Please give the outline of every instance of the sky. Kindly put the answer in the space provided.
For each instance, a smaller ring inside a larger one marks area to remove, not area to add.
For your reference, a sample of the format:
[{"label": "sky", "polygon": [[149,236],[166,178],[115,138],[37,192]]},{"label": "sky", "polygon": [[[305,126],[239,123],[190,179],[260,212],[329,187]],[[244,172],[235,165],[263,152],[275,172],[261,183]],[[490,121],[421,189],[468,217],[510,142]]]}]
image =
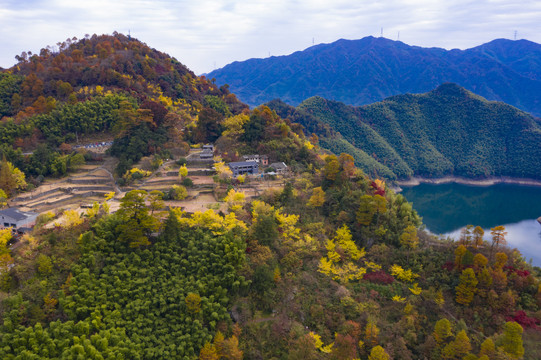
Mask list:
[{"label": "sky", "polygon": [[527,39],[541,44],[541,0],[396,0],[377,1],[357,0],[113,0],[0,0],[0,67],[8,68],[15,64],[15,56],[27,50],[38,54],[40,49],[74,37],[82,38],[87,34],[111,34],[115,31],[131,35],[153,48],[173,56],[197,74],[206,73],[235,61],[272,56],[287,55],[320,43],[330,43],[340,39],[358,39],[368,36],[382,36],[416,46],[467,49],[500,38],[516,39]]}]

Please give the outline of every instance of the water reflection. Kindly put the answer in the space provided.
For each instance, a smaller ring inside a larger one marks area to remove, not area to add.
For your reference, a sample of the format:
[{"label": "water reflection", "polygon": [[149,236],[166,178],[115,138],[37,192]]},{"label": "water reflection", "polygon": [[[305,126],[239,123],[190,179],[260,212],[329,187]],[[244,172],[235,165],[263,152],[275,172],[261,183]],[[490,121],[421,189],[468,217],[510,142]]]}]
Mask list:
[{"label": "water reflection", "polygon": [[[526,261],[532,261],[532,265],[541,267],[541,225],[535,220],[525,220],[517,223],[509,224],[504,225],[507,233],[506,238],[509,247],[518,249]],[[461,227],[451,232],[445,233],[444,235],[458,240],[460,236]],[[490,228],[485,229],[485,240],[491,241]]]},{"label": "water reflection", "polygon": [[461,228],[468,224],[479,225],[485,229],[485,239],[490,239],[490,228],[499,225],[504,225],[508,233],[506,238],[510,247],[517,247],[526,259],[532,259],[532,263],[537,266],[541,266],[541,226],[536,220],[541,214],[541,188],[537,187],[505,184],[499,184],[487,187],[473,186],[450,183],[451,184],[424,184],[404,189],[402,193],[413,205],[416,210],[423,218],[423,222],[433,233],[442,234],[452,234],[457,237]]}]

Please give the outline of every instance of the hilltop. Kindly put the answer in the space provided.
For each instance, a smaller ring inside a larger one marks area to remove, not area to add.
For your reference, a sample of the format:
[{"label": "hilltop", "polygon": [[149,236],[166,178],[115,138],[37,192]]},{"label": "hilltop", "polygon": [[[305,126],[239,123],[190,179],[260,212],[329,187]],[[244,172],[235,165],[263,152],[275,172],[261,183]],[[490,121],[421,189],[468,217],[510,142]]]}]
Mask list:
[{"label": "hilltop", "polygon": [[[121,175],[143,156],[160,153],[165,157],[172,148],[188,148],[183,135],[193,126],[200,111],[220,119],[227,114],[238,114],[248,107],[236,99],[225,86],[220,88],[203,77],[199,77],[175,59],[150,47],[135,39],[116,33],[112,35],[93,36],[82,39],[69,39],[59,44],[59,52],[53,52],[50,47],[42,48],[39,54],[23,53],[17,56],[18,64],[0,73],[0,124],[1,152],[18,168],[31,177],[64,175],[69,167],[68,159],[57,150],[63,146],[63,152],[69,152],[75,145],[89,143],[96,138],[116,139],[110,153],[121,160],[116,172]],[[23,153],[33,152],[32,156],[24,158]],[[206,134],[200,134],[202,142]]]},{"label": "hilltop", "polygon": [[467,50],[412,47],[402,42],[369,36],[359,40],[341,40],[328,44],[320,44],[290,55],[234,62],[208,74],[208,78],[215,78],[218,84],[228,84],[241,100],[253,106],[278,98],[294,106],[313,96],[318,96],[356,106],[373,103],[393,95],[408,93],[425,93],[446,82],[453,82],[490,100],[502,101],[538,116],[541,115],[541,45],[525,40],[515,41],[500,39]]}]

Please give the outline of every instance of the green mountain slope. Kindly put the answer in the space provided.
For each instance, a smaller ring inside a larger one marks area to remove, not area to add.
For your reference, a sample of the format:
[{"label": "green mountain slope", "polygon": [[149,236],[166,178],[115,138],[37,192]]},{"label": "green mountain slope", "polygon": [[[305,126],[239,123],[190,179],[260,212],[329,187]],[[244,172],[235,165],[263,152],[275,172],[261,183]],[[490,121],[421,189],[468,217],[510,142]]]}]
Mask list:
[{"label": "green mountain slope", "polygon": [[[338,102],[316,97],[308,99],[296,108],[296,112],[311,114],[315,120],[331,127],[353,145],[390,169],[397,178],[407,178],[413,175],[427,177],[437,177],[452,175],[476,178],[499,176],[541,178],[541,126],[539,120],[507,104],[488,101],[454,84],[447,83],[428,93],[398,95],[377,103],[360,107],[351,107]],[[313,127],[318,136],[325,135]]]},{"label": "green mountain slope", "polygon": [[[396,176],[392,170],[387,166],[379,162],[363,150],[357,147],[347,140],[331,126],[318,120],[318,116],[300,107],[297,109],[277,99],[265,104],[283,118],[289,118],[294,122],[303,125],[304,129],[307,134],[317,134],[320,145],[324,148],[336,154],[346,153],[351,155],[355,161],[355,165],[360,168],[366,173],[374,176],[382,176],[386,178],[394,180]],[[313,98],[306,101],[316,101],[322,98]],[[388,149],[390,153],[393,149]],[[372,135],[377,136],[377,134]]]}]

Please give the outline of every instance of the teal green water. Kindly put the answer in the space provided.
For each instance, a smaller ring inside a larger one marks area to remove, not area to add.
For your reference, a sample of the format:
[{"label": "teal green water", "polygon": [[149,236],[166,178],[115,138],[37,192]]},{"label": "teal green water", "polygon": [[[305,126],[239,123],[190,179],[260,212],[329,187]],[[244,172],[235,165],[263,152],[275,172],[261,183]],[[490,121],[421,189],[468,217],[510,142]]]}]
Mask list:
[{"label": "teal green water", "polygon": [[423,184],[412,187],[404,187],[402,193],[423,218],[423,222],[431,232],[438,234],[449,234],[453,236],[457,235],[461,228],[469,224],[478,225],[484,228],[488,239],[490,228],[499,225],[504,225],[508,233],[507,238],[509,246],[518,248],[526,259],[532,259],[532,263],[537,266],[541,266],[541,226],[536,220],[541,214],[541,187],[536,187],[506,184],[500,184],[489,186],[473,186],[451,183],[439,185]]}]

